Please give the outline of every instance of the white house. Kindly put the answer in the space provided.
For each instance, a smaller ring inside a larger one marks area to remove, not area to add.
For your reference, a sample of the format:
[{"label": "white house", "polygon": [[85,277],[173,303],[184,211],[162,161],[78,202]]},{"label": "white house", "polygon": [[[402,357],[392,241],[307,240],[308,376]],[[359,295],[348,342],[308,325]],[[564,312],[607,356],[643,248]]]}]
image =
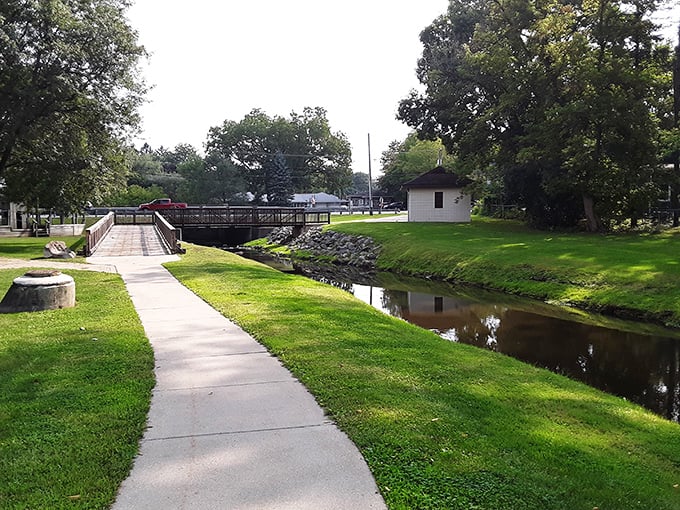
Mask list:
[{"label": "white house", "polygon": [[456,174],[449,172],[442,165],[403,184],[402,187],[408,191],[408,222],[471,222],[471,196],[462,190],[470,182],[465,178],[460,178]]},{"label": "white house", "polygon": [[346,205],[346,202],[334,195],[323,192],[316,193],[311,193],[293,194],[292,206],[307,207],[313,207],[323,209],[340,209],[342,205]]}]

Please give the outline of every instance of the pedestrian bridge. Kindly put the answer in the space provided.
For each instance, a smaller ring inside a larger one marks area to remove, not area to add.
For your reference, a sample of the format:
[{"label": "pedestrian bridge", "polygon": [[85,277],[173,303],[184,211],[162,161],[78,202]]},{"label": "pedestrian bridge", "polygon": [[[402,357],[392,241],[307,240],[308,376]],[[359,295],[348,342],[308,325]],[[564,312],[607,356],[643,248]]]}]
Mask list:
[{"label": "pedestrian bridge", "polygon": [[266,231],[276,227],[289,226],[300,232],[307,226],[330,223],[330,212],[309,211],[302,208],[268,207],[228,207],[194,206],[183,209],[173,209],[160,211],[110,212],[91,227],[86,230],[86,241],[85,252],[86,256],[114,256],[137,255],[163,255],[181,252],[180,241],[205,240],[207,232],[213,236],[237,230],[250,239],[266,235]]}]

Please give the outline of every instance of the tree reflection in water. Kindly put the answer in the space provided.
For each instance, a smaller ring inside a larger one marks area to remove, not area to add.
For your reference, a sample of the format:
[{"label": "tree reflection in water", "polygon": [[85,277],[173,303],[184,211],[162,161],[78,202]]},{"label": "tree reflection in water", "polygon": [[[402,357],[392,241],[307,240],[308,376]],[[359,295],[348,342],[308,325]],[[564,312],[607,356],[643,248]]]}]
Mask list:
[{"label": "tree reflection in water", "polygon": [[[483,300],[471,299],[467,288],[467,296],[438,296],[421,292],[387,289],[354,285],[352,292],[359,298],[368,294],[381,295],[378,308],[427,329],[433,330],[446,339],[496,351],[581,381],[610,393],[624,397],[674,421],[680,421],[680,340],[671,336],[675,332],[660,331],[656,334],[640,333],[574,321],[554,316],[563,314],[556,308],[554,315],[544,314],[545,306],[525,301],[523,308],[537,308],[536,312],[486,300],[495,295],[483,292]],[[632,323],[627,326],[633,330],[637,326]]]}]

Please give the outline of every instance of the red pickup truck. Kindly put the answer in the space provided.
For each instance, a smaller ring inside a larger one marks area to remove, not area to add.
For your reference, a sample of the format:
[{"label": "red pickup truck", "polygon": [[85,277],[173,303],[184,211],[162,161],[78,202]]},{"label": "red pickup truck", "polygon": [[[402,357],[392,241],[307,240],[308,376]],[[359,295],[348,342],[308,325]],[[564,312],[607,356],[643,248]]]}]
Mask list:
[{"label": "red pickup truck", "polygon": [[140,210],[155,210],[174,209],[187,208],[187,203],[178,203],[172,202],[171,198],[159,198],[161,199],[156,199],[149,203],[141,204],[139,207]]}]

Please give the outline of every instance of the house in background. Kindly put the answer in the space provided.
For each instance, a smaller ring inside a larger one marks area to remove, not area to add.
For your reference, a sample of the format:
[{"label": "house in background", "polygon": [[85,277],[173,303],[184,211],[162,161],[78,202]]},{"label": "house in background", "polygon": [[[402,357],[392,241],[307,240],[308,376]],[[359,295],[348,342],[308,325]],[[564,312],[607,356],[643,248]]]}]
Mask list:
[{"label": "house in background", "polygon": [[408,191],[408,222],[471,222],[471,196],[463,191],[464,187],[471,182],[466,178],[462,178],[453,173],[449,172],[441,165],[432,170],[413,179],[403,184],[402,187]]},{"label": "house in background", "polygon": [[348,199],[350,210],[363,211],[371,208],[375,211],[380,211],[384,205],[385,206],[392,202],[392,196],[384,195],[379,192],[376,192],[369,198],[368,194],[356,194],[348,195],[347,199]]},{"label": "house in background", "polygon": [[293,194],[292,206],[303,207],[312,207],[322,209],[331,209],[340,210],[344,204],[346,207],[347,201],[341,199],[334,195],[323,192],[316,193]]},{"label": "house in background", "polygon": [[13,237],[30,235],[29,222],[29,216],[25,207],[18,204],[9,202],[0,195],[0,237]]}]

